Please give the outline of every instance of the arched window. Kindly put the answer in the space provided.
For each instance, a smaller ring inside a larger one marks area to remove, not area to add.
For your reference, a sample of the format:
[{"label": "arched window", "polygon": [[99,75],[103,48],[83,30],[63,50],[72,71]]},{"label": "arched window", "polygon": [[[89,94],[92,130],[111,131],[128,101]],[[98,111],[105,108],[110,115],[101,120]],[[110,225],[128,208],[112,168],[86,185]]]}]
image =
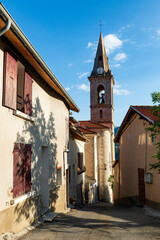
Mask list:
[{"label": "arched window", "polygon": [[103,119],[103,112],[104,111],[100,110],[100,119]]},{"label": "arched window", "polygon": [[103,86],[101,85],[99,85],[97,89],[97,96],[98,94],[97,99],[98,99],[98,103],[105,103],[105,90]]}]

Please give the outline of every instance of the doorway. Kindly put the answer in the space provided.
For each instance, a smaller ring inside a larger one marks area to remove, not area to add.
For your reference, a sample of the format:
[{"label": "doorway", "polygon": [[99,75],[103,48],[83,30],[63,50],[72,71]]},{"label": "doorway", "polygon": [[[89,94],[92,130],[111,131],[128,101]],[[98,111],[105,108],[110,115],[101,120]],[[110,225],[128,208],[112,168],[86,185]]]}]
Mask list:
[{"label": "doorway", "polygon": [[41,197],[42,211],[44,212],[48,210],[49,208],[49,166],[48,151],[48,147],[46,147],[42,146],[42,161],[41,178]]},{"label": "doorway", "polygon": [[139,204],[141,205],[145,205],[145,190],[144,175],[144,169],[138,168],[138,178],[139,192]]}]

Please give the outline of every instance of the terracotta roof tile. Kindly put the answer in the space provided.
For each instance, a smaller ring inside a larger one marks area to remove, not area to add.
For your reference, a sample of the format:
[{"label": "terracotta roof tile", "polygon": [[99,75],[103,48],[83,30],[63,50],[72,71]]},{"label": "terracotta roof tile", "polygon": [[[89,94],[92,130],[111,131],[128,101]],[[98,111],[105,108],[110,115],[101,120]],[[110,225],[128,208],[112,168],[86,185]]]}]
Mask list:
[{"label": "terracotta roof tile", "polygon": [[132,106],[132,107],[148,118],[153,121],[158,121],[158,118],[157,117],[153,115],[152,106]]},{"label": "terracotta roof tile", "polygon": [[87,128],[92,129],[100,129],[109,128],[107,127],[102,124],[95,122],[93,122],[89,120],[90,121],[79,121],[80,125]]}]

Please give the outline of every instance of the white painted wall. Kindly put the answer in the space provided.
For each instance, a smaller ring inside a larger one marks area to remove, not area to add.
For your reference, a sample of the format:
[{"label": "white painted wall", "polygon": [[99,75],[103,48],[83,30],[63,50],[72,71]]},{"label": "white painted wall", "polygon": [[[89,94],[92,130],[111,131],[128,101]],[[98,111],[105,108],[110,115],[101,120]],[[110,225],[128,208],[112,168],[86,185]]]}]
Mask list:
[{"label": "white painted wall", "polygon": [[[50,188],[55,186],[54,182],[56,171],[56,165],[61,166],[63,172],[63,151],[66,144],[66,135],[70,134],[66,130],[66,118],[69,118],[69,114],[68,110],[66,106],[62,100],[54,97],[54,91],[52,96],[39,86],[37,80],[33,79],[32,97],[33,107],[33,115],[34,117],[37,109],[34,109],[37,103],[35,99],[39,98],[40,108],[38,106],[38,119],[44,118],[44,122],[39,122],[35,121],[35,123],[28,122],[21,118],[13,115],[13,110],[7,108],[2,105],[3,83],[3,65],[4,53],[2,49],[0,49],[0,100],[0,130],[1,134],[0,139],[0,211],[9,207],[12,196],[10,191],[13,187],[13,150],[14,142],[22,141],[22,137],[24,143],[28,143],[33,142],[34,147],[32,157],[32,190],[35,190],[37,194],[40,194],[40,184],[41,168],[42,164],[41,159],[41,153],[40,149],[44,146],[48,146],[49,166],[49,180]],[[55,138],[50,137],[51,132],[46,125],[54,122],[49,120],[52,113],[54,121]],[[66,183],[62,173],[62,185]],[[65,196],[63,200],[61,197],[60,201],[65,201]]]}]

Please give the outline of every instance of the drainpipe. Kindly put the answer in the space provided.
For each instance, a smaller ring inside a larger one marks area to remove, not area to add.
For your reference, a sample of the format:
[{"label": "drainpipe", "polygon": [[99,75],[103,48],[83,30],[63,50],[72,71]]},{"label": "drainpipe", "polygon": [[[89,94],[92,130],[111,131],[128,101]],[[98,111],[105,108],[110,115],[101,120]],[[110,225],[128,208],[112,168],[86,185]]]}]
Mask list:
[{"label": "drainpipe", "polygon": [[1,36],[9,30],[11,26],[11,20],[9,19],[7,19],[6,24],[1,30],[0,28],[0,36]]}]

